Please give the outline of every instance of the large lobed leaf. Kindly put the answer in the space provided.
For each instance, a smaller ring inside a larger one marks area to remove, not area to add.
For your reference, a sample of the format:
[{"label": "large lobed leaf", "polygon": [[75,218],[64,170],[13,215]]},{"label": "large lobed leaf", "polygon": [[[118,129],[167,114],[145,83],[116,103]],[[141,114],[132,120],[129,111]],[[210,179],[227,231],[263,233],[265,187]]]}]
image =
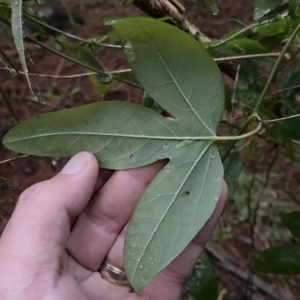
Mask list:
[{"label": "large lobed leaf", "polygon": [[185,248],[212,214],[221,191],[223,174],[222,164],[216,147],[213,143],[216,135],[215,131],[223,113],[223,86],[221,74],[216,65],[200,43],[178,29],[160,21],[149,19],[135,18],[115,22],[114,26],[136,77],[151,98],[174,116],[176,120],[169,120],[149,108],[123,102],[97,103],[78,108],[43,115],[26,121],[9,132],[3,140],[4,145],[13,150],[37,155],[56,156],[70,156],[80,151],[86,150],[95,154],[101,166],[114,169],[126,169],[146,165],[159,159],[168,158],[169,162],[166,166],[155,178],[140,199],[130,221],[125,244],[124,258],[126,273],[134,289],[139,290],[144,286]]}]

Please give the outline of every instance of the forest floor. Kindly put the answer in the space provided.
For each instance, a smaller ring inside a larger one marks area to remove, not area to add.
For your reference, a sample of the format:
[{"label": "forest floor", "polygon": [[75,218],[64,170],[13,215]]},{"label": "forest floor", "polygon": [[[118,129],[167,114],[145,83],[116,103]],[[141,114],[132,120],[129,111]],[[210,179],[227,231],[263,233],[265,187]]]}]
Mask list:
[{"label": "forest floor", "polygon": [[[220,295],[218,300],[239,300],[246,299],[242,292],[251,288],[254,300],[274,299],[300,300],[300,277],[264,276],[254,277],[248,272],[251,261],[249,254],[253,243],[250,233],[250,225],[248,220],[247,199],[263,198],[258,216],[254,234],[255,249],[261,251],[273,244],[282,245],[288,243],[293,239],[280,223],[280,214],[290,209],[299,209],[300,201],[299,193],[300,179],[299,165],[284,156],[280,150],[265,144],[261,140],[260,145],[249,158],[243,149],[243,170],[236,190],[229,201],[220,223],[213,236],[213,240],[208,246],[208,251],[214,264],[219,280]],[[9,101],[11,109],[0,96],[0,140],[12,126],[18,122],[41,113],[73,107],[102,100],[123,100],[140,104],[142,93],[121,83],[115,84],[111,90],[103,91],[103,97],[100,96],[87,76],[66,79],[49,77],[31,77],[34,88],[41,96],[45,103],[38,103],[33,101],[26,83],[20,76],[13,77],[6,71],[0,68],[0,86]],[[52,177],[63,167],[67,160],[63,158],[41,158],[31,156],[4,163],[4,161],[17,156],[0,145],[0,233],[2,232],[14,208],[19,194],[30,185]],[[196,1],[184,1],[189,20],[211,38],[218,38],[232,30],[241,26],[236,20],[249,24],[253,21],[253,1],[248,0],[232,1],[220,1],[220,15],[214,16]],[[86,0],[70,2],[69,9],[83,19],[83,25],[77,29],[70,26],[65,30],[85,38],[103,35],[110,31],[111,27],[103,25],[102,18],[109,16],[140,16],[144,14],[132,5],[125,6],[113,1]],[[84,69],[62,59],[31,43],[26,42],[26,51],[31,60],[28,64],[29,72],[35,73],[61,76],[85,73]],[[121,51],[101,48],[95,54],[107,70],[119,70],[127,67],[126,61]],[[19,60],[13,44],[0,35],[1,54],[5,54],[14,67],[21,71]],[[227,84],[233,84],[228,77],[224,79]],[[269,179],[265,185],[266,175]]]}]

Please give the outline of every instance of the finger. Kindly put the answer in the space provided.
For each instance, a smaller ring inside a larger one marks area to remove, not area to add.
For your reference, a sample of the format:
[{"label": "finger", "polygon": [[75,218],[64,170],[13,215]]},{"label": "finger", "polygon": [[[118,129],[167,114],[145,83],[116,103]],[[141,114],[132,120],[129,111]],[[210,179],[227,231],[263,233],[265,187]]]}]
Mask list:
[{"label": "finger", "polygon": [[227,186],[224,181],[221,195],[213,214],[204,226],[193,240],[181,254],[176,258],[164,269],[146,286],[137,294],[143,299],[160,299],[169,300],[178,299],[181,293],[183,285],[187,280],[200,255],[211,235],[223,211],[227,197]]},{"label": "finger", "polygon": [[69,253],[81,264],[85,267],[91,270],[98,270],[102,262],[115,241],[117,236],[129,219],[138,200],[148,185],[165,163],[165,161],[160,161],[147,166],[125,171],[116,171],[100,191],[94,196],[92,201],[82,215],[78,219],[72,231],[67,248]]},{"label": "finger", "polygon": [[[137,294],[146,298],[144,299],[162,299],[166,300],[170,299],[178,299],[181,292],[182,286],[188,278],[199,256],[210,236],[223,210],[227,196],[227,186],[224,182],[219,201],[211,217],[193,240],[181,254],[175,259],[160,273],[155,277],[153,281]],[[117,239],[107,256],[107,261],[118,268],[122,269],[124,268],[123,261],[123,252],[126,230],[126,226]]]},{"label": "finger", "polygon": [[114,170],[107,169],[101,168],[100,167],[98,176],[94,189],[93,194],[96,194],[105,184],[112,175],[114,172]]},{"label": "finger", "polygon": [[[70,230],[70,219],[78,215],[86,206],[90,198],[97,178],[98,170],[98,164],[94,156],[88,153],[83,152],[72,158],[58,175],[51,179],[37,184],[24,191],[21,195],[12,217],[2,235],[0,246],[0,258],[7,268],[11,268],[9,260],[13,259],[13,266],[18,266],[18,268],[28,270],[28,265],[33,273],[34,267],[42,271],[43,266],[52,268],[56,270],[60,268],[60,262],[65,249]],[[0,264],[2,269],[4,264]]]}]

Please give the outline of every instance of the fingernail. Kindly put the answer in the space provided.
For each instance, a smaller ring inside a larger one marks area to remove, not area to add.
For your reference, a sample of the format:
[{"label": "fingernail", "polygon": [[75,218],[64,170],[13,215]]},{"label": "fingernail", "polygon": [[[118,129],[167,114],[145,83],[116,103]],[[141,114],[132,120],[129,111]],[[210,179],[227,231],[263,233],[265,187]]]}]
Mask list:
[{"label": "fingernail", "polygon": [[83,170],[88,163],[90,162],[91,158],[91,154],[86,152],[82,152],[77,154],[69,160],[69,161],[61,171],[60,173],[63,174],[76,174]]}]

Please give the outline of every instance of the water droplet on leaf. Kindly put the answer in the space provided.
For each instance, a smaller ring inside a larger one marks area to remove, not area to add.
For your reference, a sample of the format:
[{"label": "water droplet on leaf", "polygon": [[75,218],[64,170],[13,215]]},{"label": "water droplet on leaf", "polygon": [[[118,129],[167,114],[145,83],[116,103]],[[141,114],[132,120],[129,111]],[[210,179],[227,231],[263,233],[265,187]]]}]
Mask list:
[{"label": "water droplet on leaf", "polygon": [[110,83],[113,79],[112,75],[108,73],[106,74],[102,74],[98,73],[96,76],[96,77],[101,83],[106,84]]},{"label": "water droplet on leaf", "polygon": [[124,52],[129,62],[130,62],[134,61],[135,57],[135,54],[133,50],[131,42],[127,42],[124,46]]},{"label": "water droplet on leaf", "polygon": [[183,148],[188,146],[194,142],[193,140],[185,140],[175,146],[176,151],[177,150],[181,150]]},{"label": "water droplet on leaf", "polygon": [[165,152],[169,151],[170,147],[170,144],[164,144],[162,147],[162,151]]}]

